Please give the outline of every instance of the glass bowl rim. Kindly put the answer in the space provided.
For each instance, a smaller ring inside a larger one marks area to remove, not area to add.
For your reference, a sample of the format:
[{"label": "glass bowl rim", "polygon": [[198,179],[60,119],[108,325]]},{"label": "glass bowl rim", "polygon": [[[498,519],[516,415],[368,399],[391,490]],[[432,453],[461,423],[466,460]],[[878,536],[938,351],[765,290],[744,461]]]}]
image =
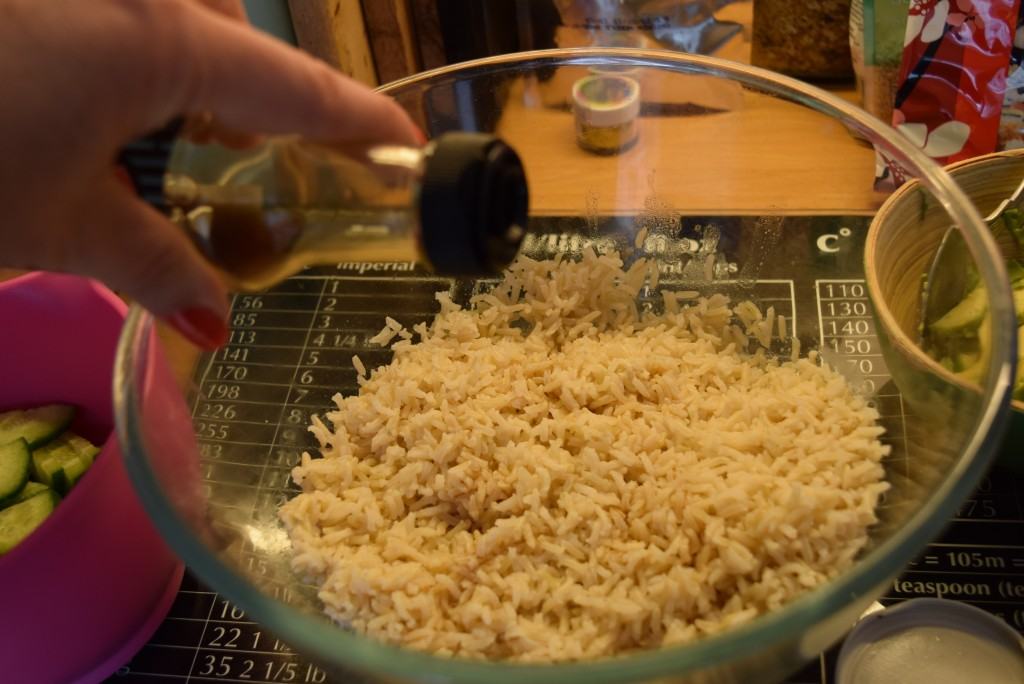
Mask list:
[{"label": "glass bowl rim", "polygon": [[988,288],[993,320],[993,353],[986,380],[985,405],[965,450],[939,487],[902,528],[858,560],[853,567],[832,581],[747,624],[690,643],[596,660],[549,664],[529,664],[449,658],[390,645],[327,624],[262,593],[213,554],[192,533],[163,492],[147,461],[140,390],[136,385],[154,330],[155,319],[136,305],[130,311],[118,346],[114,378],[115,415],[118,434],[131,481],[158,530],[200,579],[246,611],[296,649],[321,662],[368,673],[424,680],[518,684],[528,678],[536,684],[574,679],[598,682],[654,678],[721,665],[741,654],[749,654],[779,646],[850,604],[852,598],[874,596],[880,584],[891,581],[941,529],[982,477],[994,455],[1007,419],[1015,356],[1014,316],[1008,278],[996,245],[973,205],[940,167],[896,131],[854,105],[804,82],[737,62],[670,51],[629,48],[569,48],[512,53],[454,64],[419,73],[381,86],[377,91],[391,95],[413,86],[509,69],[528,71],[540,66],[593,66],[611,62],[721,78],[800,104],[868,134],[902,155],[963,231],[986,284],[1005,283],[1005,288]]}]

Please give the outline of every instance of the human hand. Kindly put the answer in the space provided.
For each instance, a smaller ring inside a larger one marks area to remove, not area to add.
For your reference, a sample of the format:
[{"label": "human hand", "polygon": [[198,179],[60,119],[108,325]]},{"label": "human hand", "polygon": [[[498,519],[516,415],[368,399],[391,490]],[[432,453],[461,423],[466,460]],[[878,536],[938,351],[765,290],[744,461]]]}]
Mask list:
[{"label": "human hand", "polygon": [[162,317],[197,345],[212,349],[226,341],[228,305],[225,287],[182,230],[137,197],[118,176],[115,158],[122,146],[180,116],[204,123],[205,132],[228,143],[242,144],[258,135],[291,133],[317,140],[338,143],[392,142],[421,145],[422,134],[398,105],[301,52],[249,27],[239,0],[0,0],[0,220],[0,266],[72,272],[96,278]]}]

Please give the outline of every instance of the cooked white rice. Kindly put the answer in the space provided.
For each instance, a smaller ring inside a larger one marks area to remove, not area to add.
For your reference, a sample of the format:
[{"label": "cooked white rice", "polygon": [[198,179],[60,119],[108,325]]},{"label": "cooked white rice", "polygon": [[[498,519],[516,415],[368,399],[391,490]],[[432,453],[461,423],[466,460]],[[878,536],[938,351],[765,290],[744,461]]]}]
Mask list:
[{"label": "cooked white rice", "polygon": [[[500,286],[464,311],[440,294],[441,312],[430,327],[416,326],[419,340],[395,342],[393,363],[373,371],[356,396],[335,399],[339,409],[310,427],[322,445],[320,459],[305,453],[293,476],[304,490],[280,509],[294,546],[294,569],[317,583],[326,612],[335,620],[393,644],[460,657],[546,661],[592,658],[685,642],[747,622],[844,572],[865,543],[878,497],[885,489],[877,413],[836,372],[809,359],[779,363],[760,350],[750,355],[726,298],[718,294],[683,306],[666,296],[667,314],[639,316],[635,298],[651,271],[640,261],[624,272],[618,256],[587,253],[580,262],[516,260]],[[771,319],[745,303],[734,312],[754,338],[771,337]]]}]

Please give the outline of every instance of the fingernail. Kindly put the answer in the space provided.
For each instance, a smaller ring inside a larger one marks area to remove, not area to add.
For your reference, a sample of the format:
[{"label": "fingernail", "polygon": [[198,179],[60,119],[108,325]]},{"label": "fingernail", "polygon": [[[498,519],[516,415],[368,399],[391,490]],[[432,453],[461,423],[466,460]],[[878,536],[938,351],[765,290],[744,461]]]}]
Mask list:
[{"label": "fingernail", "polygon": [[421,145],[425,145],[428,141],[426,134],[418,127],[415,127],[415,129],[419,139]]},{"label": "fingernail", "polygon": [[166,318],[167,322],[187,339],[198,347],[211,351],[217,349],[227,341],[229,333],[225,320],[213,311],[203,308],[190,308],[178,312]]}]

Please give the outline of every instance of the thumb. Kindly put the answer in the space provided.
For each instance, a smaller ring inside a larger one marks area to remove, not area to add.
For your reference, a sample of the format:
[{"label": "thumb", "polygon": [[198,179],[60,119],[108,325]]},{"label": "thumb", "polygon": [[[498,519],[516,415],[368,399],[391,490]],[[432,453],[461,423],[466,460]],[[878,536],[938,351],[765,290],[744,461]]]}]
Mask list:
[{"label": "thumb", "polygon": [[98,279],[165,320],[193,343],[205,349],[213,349],[226,342],[229,305],[225,286],[212,266],[202,257],[185,232],[139,198],[111,175],[98,181],[100,186],[91,197],[88,212],[79,213],[84,219],[69,236],[59,268]]}]

